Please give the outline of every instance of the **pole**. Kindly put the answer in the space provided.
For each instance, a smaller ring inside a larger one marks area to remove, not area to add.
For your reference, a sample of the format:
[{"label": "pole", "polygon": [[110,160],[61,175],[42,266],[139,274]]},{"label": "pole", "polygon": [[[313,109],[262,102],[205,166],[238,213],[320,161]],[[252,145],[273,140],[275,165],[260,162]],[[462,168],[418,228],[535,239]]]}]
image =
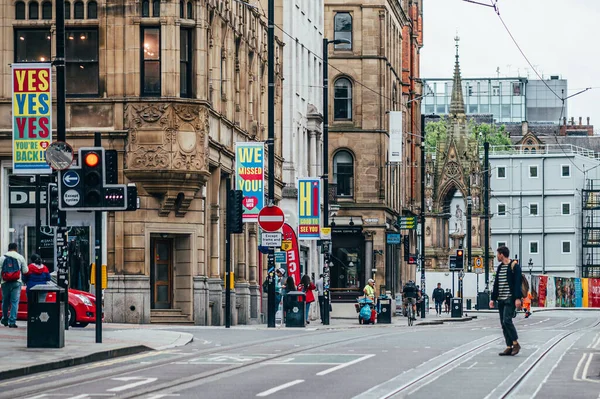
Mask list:
[{"label": "pole", "polygon": [[[102,254],[102,211],[94,211],[95,221],[95,240],[96,244],[95,249],[96,249],[95,260],[96,258],[95,267],[95,285],[96,307],[96,316],[95,329],[96,343],[102,343],[102,304],[103,300],[102,291],[102,267],[103,263]],[[96,132],[94,136],[94,146],[99,147],[101,146],[101,133]]]},{"label": "pole", "polygon": [[[36,197],[35,202],[35,217],[36,221],[35,230],[36,234],[35,235],[35,253],[40,254],[41,240],[41,177],[39,174],[35,176]],[[48,197],[46,200],[49,201]],[[49,215],[47,215],[48,220]]]},{"label": "pole", "polygon": [[[324,227],[329,227],[329,181],[328,177],[329,169],[328,138],[328,132],[329,128],[328,121],[328,48],[329,41],[324,37],[322,46],[323,74],[323,127],[323,177],[323,223]],[[323,314],[323,325],[330,325],[330,312],[329,308],[330,298],[330,273],[329,264],[330,262],[329,251],[331,251],[331,244],[329,250],[325,253],[323,271],[323,293],[324,297]]]},{"label": "pole", "polygon": [[[425,115],[421,114],[421,165],[421,216],[421,246],[420,256],[421,278],[421,288],[424,297],[426,291],[425,260],[425,182]],[[421,318],[425,318],[425,299],[423,298],[421,305]]]},{"label": "pole", "polygon": [[[520,217],[519,239],[519,259],[522,259],[522,241],[523,221],[523,204],[522,200],[523,200],[522,190],[523,186],[522,187],[523,180],[522,161],[520,161],[520,195],[519,199],[520,213],[519,211]],[[512,215],[511,218],[512,220]]]},{"label": "pole", "polygon": [[[61,141],[66,142],[66,83],[65,60],[65,31],[64,2],[60,1],[55,1],[56,15],[56,56],[54,61],[54,65],[56,70],[56,84],[57,117],[56,126],[57,141]],[[66,211],[59,211],[59,218],[58,227],[66,227]],[[57,178],[57,171],[52,174]]]},{"label": "pole", "polygon": [[[274,154],[275,128],[275,70],[274,66],[275,60],[274,24],[275,12],[275,7],[274,0],[268,0],[268,106],[269,106],[268,119],[268,206],[274,206],[275,176]],[[268,302],[268,328],[275,328],[275,289],[274,270],[275,266],[274,257],[274,251],[271,247],[269,251],[268,262],[269,277]]]},{"label": "pole", "polygon": [[467,207],[467,268],[468,272],[472,272],[472,202],[470,181],[468,186]]},{"label": "pole", "polygon": [[489,172],[489,143],[486,135],[484,145],[484,235],[485,233],[484,242],[485,247],[484,250],[485,284],[485,292],[489,294],[489,250],[490,246],[489,237]]},{"label": "pole", "polygon": [[[226,208],[226,220],[225,253],[225,327],[230,329],[231,323],[231,288],[230,284],[231,264],[231,241],[232,237],[231,230],[231,215],[230,208],[233,204],[227,201]],[[231,189],[231,178],[226,178],[226,191],[229,193]]]}]

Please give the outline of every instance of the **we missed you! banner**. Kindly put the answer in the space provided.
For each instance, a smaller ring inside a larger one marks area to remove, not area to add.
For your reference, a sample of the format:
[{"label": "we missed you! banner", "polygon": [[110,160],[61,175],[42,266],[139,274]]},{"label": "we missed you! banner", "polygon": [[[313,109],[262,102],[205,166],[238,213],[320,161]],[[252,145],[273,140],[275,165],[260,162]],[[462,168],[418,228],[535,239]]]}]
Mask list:
[{"label": "we missed you! banner", "polygon": [[258,219],[258,214],[262,209],[264,205],[264,142],[257,143],[237,142],[235,150],[235,189],[243,191],[243,222],[256,222]]}]

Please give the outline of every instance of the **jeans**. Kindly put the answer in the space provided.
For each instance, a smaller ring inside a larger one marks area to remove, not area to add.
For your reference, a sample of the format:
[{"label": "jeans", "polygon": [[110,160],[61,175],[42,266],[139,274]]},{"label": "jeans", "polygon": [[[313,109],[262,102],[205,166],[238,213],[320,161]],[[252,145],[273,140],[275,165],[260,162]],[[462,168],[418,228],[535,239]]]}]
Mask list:
[{"label": "jeans", "polygon": [[435,305],[436,313],[440,313],[441,315],[442,311],[442,302],[440,301],[435,301]]},{"label": "jeans", "polygon": [[[2,316],[3,320],[7,320],[7,314],[8,316],[8,324],[12,325],[16,324],[17,314],[21,291],[21,282],[17,281],[11,281],[2,283],[2,294],[3,298],[2,305]],[[10,307],[10,315],[9,312],[9,305]]]},{"label": "jeans", "polygon": [[513,323],[513,317],[515,314],[516,309],[515,305],[514,300],[510,299],[504,300],[498,300],[498,306],[500,319],[506,346],[509,347],[513,346],[513,342],[518,341],[518,335],[515,327]]},{"label": "jeans", "polygon": [[308,303],[307,301],[306,305],[305,310],[306,321],[309,321],[309,312],[311,303]]}]

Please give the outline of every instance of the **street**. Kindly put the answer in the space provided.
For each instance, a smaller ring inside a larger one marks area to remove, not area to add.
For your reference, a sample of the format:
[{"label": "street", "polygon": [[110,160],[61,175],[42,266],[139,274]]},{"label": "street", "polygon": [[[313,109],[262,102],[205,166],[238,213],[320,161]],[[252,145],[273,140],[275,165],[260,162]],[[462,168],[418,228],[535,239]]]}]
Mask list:
[{"label": "street", "polygon": [[489,398],[517,397],[522,398],[556,398],[570,396],[580,398],[600,398],[600,315],[596,312],[571,310],[539,312],[527,320],[520,314],[516,321],[523,350],[515,357],[498,357],[504,347],[496,313],[479,314],[477,320],[433,326],[351,326],[332,329],[266,329],[262,326],[233,328],[181,327],[163,326],[159,328],[185,331],[194,335],[193,343],[178,349],[155,351],[8,380],[0,382],[0,398],[84,398],[103,397],[126,398],[229,398],[276,397],[297,398],[303,396],[346,398],[434,397]]}]

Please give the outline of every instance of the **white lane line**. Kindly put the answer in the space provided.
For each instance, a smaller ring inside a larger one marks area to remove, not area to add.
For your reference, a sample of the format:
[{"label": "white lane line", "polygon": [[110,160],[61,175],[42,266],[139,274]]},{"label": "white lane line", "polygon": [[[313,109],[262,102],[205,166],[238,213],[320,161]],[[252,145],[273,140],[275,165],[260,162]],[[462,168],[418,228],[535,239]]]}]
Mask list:
[{"label": "white lane line", "polygon": [[122,377],[112,378],[112,380],[127,382],[128,381],[137,381],[125,385],[113,388],[107,390],[107,392],[118,392],[130,389],[146,384],[154,382],[158,380],[158,378],[153,378],[135,377]]},{"label": "white lane line", "polygon": [[592,360],[594,353],[590,353],[589,356],[588,360],[584,368],[582,376],[582,379],[589,382],[600,383],[600,381],[598,380],[593,380],[588,378],[588,370]]},{"label": "white lane line", "polygon": [[158,399],[166,397],[178,397],[181,395],[179,394],[157,394],[150,396],[145,399]]},{"label": "white lane line", "polygon": [[470,366],[465,369],[471,369],[477,364],[479,363],[477,362],[475,362]]},{"label": "white lane line", "polygon": [[304,380],[296,380],[289,382],[260,393],[255,396],[259,397],[265,397],[270,395],[279,391],[304,382]]},{"label": "white lane line", "polygon": [[583,353],[583,354],[577,365],[575,370],[573,374],[573,380],[576,381],[580,381],[582,380],[578,377],[579,371],[588,354],[587,353]]},{"label": "white lane line", "polygon": [[375,354],[370,354],[346,363],[341,364],[332,368],[322,371],[316,374],[318,376],[323,376],[349,366],[360,362],[375,356]]}]

